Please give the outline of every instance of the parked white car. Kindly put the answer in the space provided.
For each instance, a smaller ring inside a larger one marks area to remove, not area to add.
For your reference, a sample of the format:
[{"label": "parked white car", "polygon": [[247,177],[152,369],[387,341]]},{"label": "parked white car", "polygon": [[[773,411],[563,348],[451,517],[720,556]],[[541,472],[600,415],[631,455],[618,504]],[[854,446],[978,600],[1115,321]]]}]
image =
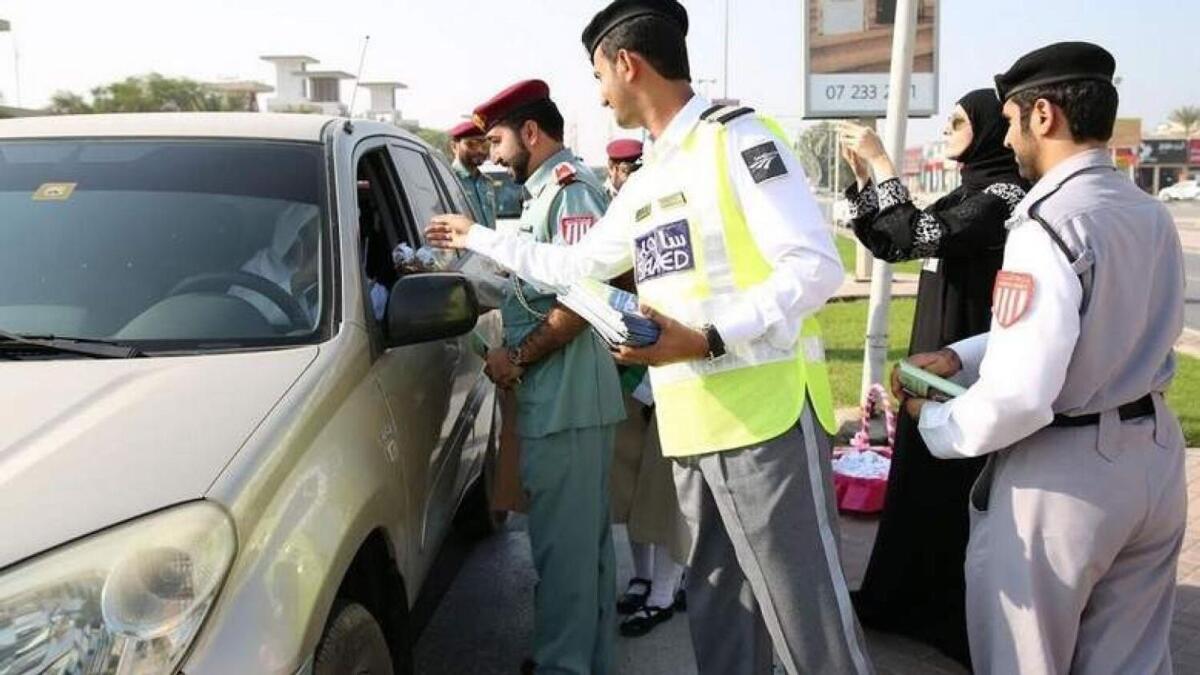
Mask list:
[{"label": "parked white car", "polygon": [[413,608],[453,520],[484,531],[491,523],[482,471],[496,439],[494,388],[484,376],[481,347],[499,336],[495,311],[480,317],[473,286],[459,271],[471,256],[444,255],[438,272],[397,270],[390,253],[401,242],[420,248],[423,227],[433,213],[470,209],[449,167],[416,137],[389,125],[316,116],[223,113],[52,117],[0,120],[0,456],[0,673],[184,673],[188,675],[410,673]]},{"label": "parked white car", "polygon": [[1160,190],[1157,197],[1164,202],[1176,200],[1193,200],[1200,199],[1200,181],[1194,180],[1185,180]]}]

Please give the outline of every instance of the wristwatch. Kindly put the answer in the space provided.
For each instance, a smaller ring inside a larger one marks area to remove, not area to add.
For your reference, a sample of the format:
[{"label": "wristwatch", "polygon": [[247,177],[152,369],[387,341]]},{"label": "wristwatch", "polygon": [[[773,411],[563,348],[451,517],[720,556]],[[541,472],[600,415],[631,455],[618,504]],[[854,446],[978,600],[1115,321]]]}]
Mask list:
[{"label": "wristwatch", "polygon": [[716,328],[711,324],[707,324],[701,328],[707,342],[707,356],[710,360],[726,355],[726,350],[724,342]]},{"label": "wristwatch", "polygon": [[521,348],[517,346],[508,348],[507,353],[509,362],[514,366],[518,368],[524,368],[525,364],[521,361]]}]

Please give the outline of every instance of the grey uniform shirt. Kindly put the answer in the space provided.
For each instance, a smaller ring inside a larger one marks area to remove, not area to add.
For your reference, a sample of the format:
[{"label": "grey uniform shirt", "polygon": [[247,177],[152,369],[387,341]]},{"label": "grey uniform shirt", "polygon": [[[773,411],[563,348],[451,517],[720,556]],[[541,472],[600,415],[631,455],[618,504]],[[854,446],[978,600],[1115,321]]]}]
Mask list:
[{"label": "grey uniform shirt", "polygon": [[[1000,294],[994,297],[992,331],[952,345],[965,365],[961,379],[973,383],[967,393],[946,404],[928,403],[921,413],[920,430],[932,454],[945,458],[977,456],[1005,448],[1048,425],[1055,414],[1078,415],[1102,412],[1115,419],[1115,409],[1151,393],[1164,393],[1176,370],[1173,347],[1182,330],[1185,277],[1182,251],[1177,231],[1168,211],[1112,166],[1107,149],[1085,151],[1059,164],[1042,178],[1015,209],[1005,253],[1004,270],[1033,281],[1029,298],[1016,298],[1019,319],[1003,326],[996,315],[1017,314],[1013,307],[1003,308]],[[1030,213],[1033,208],[1075,255],[1070,261]],[[1156,408],[1163,414],[1161,397],[1156,396]]]}]

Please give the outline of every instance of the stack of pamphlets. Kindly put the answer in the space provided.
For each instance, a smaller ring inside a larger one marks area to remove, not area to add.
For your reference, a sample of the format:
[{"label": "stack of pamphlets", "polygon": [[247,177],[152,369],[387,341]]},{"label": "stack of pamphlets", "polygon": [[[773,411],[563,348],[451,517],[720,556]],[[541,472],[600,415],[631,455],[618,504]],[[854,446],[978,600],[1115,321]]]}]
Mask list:
[{"label": "stack of pamphlets", "polygon": [[589,322],[598,335],[611,347],[627,346],[632,347],[646,347],[658,341],[660,327],[639,312],[637,296],[600,282],[592,280],[584,280],[572,284],[567,293],[558,296],[558,301]]}]

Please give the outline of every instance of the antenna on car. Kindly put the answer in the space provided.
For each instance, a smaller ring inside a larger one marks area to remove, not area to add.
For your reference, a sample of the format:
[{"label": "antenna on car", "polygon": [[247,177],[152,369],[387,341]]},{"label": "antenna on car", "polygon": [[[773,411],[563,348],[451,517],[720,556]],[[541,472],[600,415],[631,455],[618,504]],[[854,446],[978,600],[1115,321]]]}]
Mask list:
[{"label": "antenna on car", "polygon": [[[369,44],[370,36],[366,34],[360,56],[360,60],[354,81],[354,89],[348,109],[347,113],[349,117],[353,115],[353,110],[360,87],[361,74],[363,70],[367,48]],[[343,127],[346,133],[353,133],[353,125],[352,121],[348,119]]]}]

